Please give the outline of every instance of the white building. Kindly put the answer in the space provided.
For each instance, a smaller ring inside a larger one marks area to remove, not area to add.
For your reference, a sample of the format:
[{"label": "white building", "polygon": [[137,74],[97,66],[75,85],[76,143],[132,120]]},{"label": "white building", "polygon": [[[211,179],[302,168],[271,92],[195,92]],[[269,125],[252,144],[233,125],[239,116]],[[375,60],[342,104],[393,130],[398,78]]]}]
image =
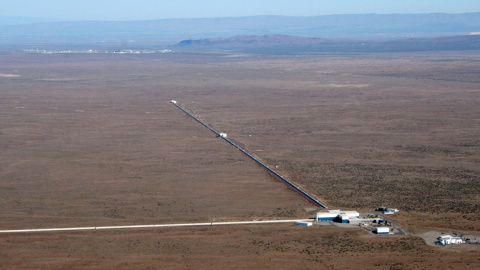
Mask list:
[{"label": "white building", "polygon": [[459,244],[463,244],[464,242],[462,238],[460,237],[453,237],[449,235],[445,235],[438,238],[440,244],[442,245]]},{"label": "white building", "polygon": [[316,215],[316,221],[333,221],[338,215],[338,213],[320,212],[319,211]]},{"label": "white building", "polygon": [[340,214],[349,218],[359,218],[360,216],[359,212],[355,211],[341,211]]},{"label": "white building", "polygon": [[297,221],[295,224],[299,226],[312,226],[312,222],[309,222]]},{"label": "white building", "polygon": [[356,211],[341,211],[338,215],[336,219],[338,221],[342,223],[349,223],[350,220],[357,219],[359,218],[359,213]]},{"label": "white building", "polygon": [[389,234],[390,230],[388,227],[377,227],[374,232],[377,234]]},{"label": "white building", "polygon": [[360,215],[357,211],[349,211],[333,210],[329,210],[326,212],[318,212],[316,215],[316,221],[333,221],[335,220],[344,223],[348,223],[350,219],[358,219]]},{"label": "white building", "polygon": [[375,223],[379,224],[382,220],[381,218],[355,218],[353,219],[349,219],[348,223],[349,222],[351,224],[364,224]]}]

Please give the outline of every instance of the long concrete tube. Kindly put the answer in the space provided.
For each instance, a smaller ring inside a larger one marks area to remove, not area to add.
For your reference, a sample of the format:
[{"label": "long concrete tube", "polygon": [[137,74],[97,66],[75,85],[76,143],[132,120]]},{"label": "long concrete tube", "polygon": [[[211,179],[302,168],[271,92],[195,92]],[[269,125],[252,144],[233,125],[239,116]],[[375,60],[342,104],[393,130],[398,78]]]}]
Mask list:
[{"label": "long concrete tube", "polygon": [[266,220],[244,221],[215,222],[192,223],[174,224],[162,224],[140,225],[131,225],[109,226],[83,227],[50,228],[32,229],[24,229],[4,230],[0,230],[0,234],[23,233],[57,232],[79,231],[104,230],[133,229],[163,228],[174,227],[208,226],[238,225],[260,224],[283,223],[307,222],[312,220],[298,219],[296,220]]},{"label": "long concrete tube", "polygon": [[269,167],[243,149],[230,140],[225,136],[221,136],[221,134],[217,131],[199,119],[183,108],[174,100],[172,100],[171,103],[178,108],[198,122],[209,129],[219,137],[226,141],[233,146],[252,159],[268,171],[272,173],[292,188],[297,191],[310,201],[317,205],[322,207],[328,210],[328,207],[317,199],[303,190],[292,182]]}]

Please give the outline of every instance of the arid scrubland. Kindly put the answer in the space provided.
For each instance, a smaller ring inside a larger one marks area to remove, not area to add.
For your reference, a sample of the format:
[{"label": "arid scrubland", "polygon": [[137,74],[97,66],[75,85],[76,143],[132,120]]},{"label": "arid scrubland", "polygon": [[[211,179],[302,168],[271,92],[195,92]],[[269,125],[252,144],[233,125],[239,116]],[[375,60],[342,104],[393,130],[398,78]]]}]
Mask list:
[{"label": "arid scrubland", "polygon": [[[368,210],[384,205],[401,209],[400,215],[391,217],[403,225],[414,227],[440,228],[478,233],[480,229],[480,79],[479,72],[480,54],[473,52],[426,53],[274,56],[178,53],[166,55],[0,55],[0,203],[0,228],[7,229],[214,221],[314,217],[305,209],[313,206],[271,177],[264,170],[169,103],[172,98],[200,118],[244,145],[246,149],[333,208]],[[291,225],[260,226],[70,233],[3,235],[0,241],[0,267],[8,269],[57,268],[169,268],[173,269],[238,267],[243,268],[316,268],[320,264],[331,268],[348,269],[359,263],[371,269],[390,269],[439,268],[472,269],[479,265],[478,250],[461,247],[443,249],[427,246],[417,237],[374,237],[363,231],[328,227],[302,228]]]}]

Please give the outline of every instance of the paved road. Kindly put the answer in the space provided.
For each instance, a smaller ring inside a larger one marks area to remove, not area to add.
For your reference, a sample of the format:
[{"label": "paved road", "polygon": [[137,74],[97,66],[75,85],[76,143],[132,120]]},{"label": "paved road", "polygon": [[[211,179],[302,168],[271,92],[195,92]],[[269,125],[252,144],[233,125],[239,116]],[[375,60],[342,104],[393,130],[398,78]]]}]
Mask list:
[{"label": "paved road", "polygon": [[133,225],[111,226],[85,227],[54,228],[25,229],[11,230],[0,230],[0,233],[23,233],[46,232],[78,231],[99,230],[134,229],[153,228],[176,227],[180,227],[203,226],[211,226],[234,225],[263,224],[280,223],[294,223],[298,221],[312,221],[310,220],[305,220],[298,219],[294,220],[269,220],[247,221],[220,222],[189,223],[175,224],[163,224],[141,225]]}]

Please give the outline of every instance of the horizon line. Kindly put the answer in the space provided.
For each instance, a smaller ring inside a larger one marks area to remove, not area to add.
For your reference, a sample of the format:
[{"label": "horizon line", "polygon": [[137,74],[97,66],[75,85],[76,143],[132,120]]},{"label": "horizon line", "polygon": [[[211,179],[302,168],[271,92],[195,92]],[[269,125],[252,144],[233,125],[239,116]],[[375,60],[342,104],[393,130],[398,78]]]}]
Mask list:
[{"label": "horizon line", "polygon": [[480,13],[480,11],[475,11],[471,12],[452,13],[442,12],[420,13],[348,13],[340,13],[317,15],[310,15],[306,16],[298,15],[275,15],[271,14],[257,15],[224,16],[200,17],[179,17],[167,18],[133,19],[80,19],[46,18],[38,17],[16,16],[0,15],[0,19],[21,19],[38,20],[37,22],[33,22],[15,23],[13,24],[26,24],[47,23],[70,22],[139,22],[150,21],[173,20],[191,20],[214,19],[221,19],[259,17],[291,17],[310,18],[317,17],[340,16],[347,16],[370,15],[388,16],[397,15],[431,15],[435,14],[452,15],[460,15]]}]

